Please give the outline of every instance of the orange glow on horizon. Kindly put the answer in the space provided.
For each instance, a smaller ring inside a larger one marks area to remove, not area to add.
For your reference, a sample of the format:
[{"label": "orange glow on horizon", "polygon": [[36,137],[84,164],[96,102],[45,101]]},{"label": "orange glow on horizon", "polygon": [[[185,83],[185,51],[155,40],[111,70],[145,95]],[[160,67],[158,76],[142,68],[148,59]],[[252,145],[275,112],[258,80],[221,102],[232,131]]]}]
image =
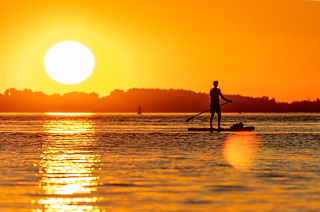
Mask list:
[{"label": "orange glow on horizon", "polygon": [[[199,92],[209,92],[213,80],[219,80],[223,94],[237,94],[256,97],[268,96],[279,101],[314,100],[319,97],[320,63],[318,59],[320,44],[319,38],[320,34],[320,2],[304,0],[299,1],[285,0],[256,1],[252,0],[236,1],[171,1],[165,0],[160,2],[146,1],[88,1],[84,0],[56,1],[34,0],[30,1],[14,0],[2,0],[0,4],[0,47],[0,93],[9,88],[36,90],[50,94],[76,91],[95,92],[103,96],[116,89],[144,88],[183,89]],[[44,55],[51,46],[65,40],[71,40],[79,42],[88,47],[95,56],[95,70],[88,79],[78,84],[66,85],[57,83],[46,74],[43,64]]]},{"label": "orange glow on horizon", "polygon": [[47,114],[45,115],[58,116],[89,116],[94,114],[92,113],[82,113],[84,112],[78,113],[74,113],[62,112],[58,113],[60,112],[49,112],[44,114]]}]

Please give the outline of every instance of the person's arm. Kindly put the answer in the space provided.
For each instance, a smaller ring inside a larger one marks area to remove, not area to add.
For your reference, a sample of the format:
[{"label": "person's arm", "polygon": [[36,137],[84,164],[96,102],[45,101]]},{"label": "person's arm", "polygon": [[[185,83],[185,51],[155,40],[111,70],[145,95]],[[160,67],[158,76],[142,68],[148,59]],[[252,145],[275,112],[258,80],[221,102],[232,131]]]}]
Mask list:
[{"label": "person's arm", "polygon": [[232,100],[228,100],[227,98],[222,95],[221,91],[220,89],[220,94],[221,98],[228,102],[232,102]]}]

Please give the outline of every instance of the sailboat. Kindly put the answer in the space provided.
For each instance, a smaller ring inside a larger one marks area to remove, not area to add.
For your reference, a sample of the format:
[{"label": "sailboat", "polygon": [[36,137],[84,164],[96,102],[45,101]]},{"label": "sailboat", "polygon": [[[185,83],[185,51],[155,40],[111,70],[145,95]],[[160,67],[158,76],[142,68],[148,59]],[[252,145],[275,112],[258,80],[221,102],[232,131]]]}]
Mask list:
[{"label": "sailboat", "polygon": [[140,105],[138,108],[138,110],[137,114],[140,114],[138,115],[142,114]]}]

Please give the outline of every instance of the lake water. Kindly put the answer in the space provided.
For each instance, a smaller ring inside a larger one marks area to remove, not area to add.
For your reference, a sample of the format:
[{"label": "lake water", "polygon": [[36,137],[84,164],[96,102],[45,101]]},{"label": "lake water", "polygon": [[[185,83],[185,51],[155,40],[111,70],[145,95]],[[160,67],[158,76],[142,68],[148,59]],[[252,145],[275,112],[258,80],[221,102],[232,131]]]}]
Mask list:
[{"label": "lake water", "polygon": [[224,114],[222,126],[226,127],[241,121],[247,126],[256,126],[256,131],[244,133],[224,132],[187,132],[188,127],[208,127],[209,114],[196,117],[189,122],[185,122],[192,114],[145,114],[141,115],[131,114],[0,114],[0,211],[30,212],[135,211],[163,211],[174,212],[197,211],[320,211],[320,114]]}]

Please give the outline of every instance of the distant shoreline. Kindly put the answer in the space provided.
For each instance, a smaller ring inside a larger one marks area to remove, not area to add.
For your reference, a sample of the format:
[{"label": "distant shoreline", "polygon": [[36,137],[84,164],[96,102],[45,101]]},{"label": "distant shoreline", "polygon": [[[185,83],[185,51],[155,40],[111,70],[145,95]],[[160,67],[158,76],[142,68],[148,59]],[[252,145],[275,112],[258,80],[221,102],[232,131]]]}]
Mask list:
[{"label": "distant shoreline", "polygon": [[[12,88],[7,90],[2,94],[0,94],[0,113],[45,113],[49,111],[53,113],[61,112],[86,113],[137,113],[140,106],[142,114],[147,113],[197,113],[208,109],[210,102],[209,95],[205,93],[197,93],[189,90],[161,89],[140,89],[134,88],[127,91],[119,90],[115,90],[108,96],[99,97],[97,93],[72,92],[64,94],[54,94],[50,95],[37,91],[33,91],[29,89],[19,90]],[[296,101],[291,103],[279,102],[266,96],[260,97],[250,97],[238,95],[224,95],[229,99],[233,100],[233,104],[227,104],[221,107],[223,113],[229,113],[320,113],[320,102],[319,98],[314,101]],[[221,99],[221,103],[225,102]]]}]

